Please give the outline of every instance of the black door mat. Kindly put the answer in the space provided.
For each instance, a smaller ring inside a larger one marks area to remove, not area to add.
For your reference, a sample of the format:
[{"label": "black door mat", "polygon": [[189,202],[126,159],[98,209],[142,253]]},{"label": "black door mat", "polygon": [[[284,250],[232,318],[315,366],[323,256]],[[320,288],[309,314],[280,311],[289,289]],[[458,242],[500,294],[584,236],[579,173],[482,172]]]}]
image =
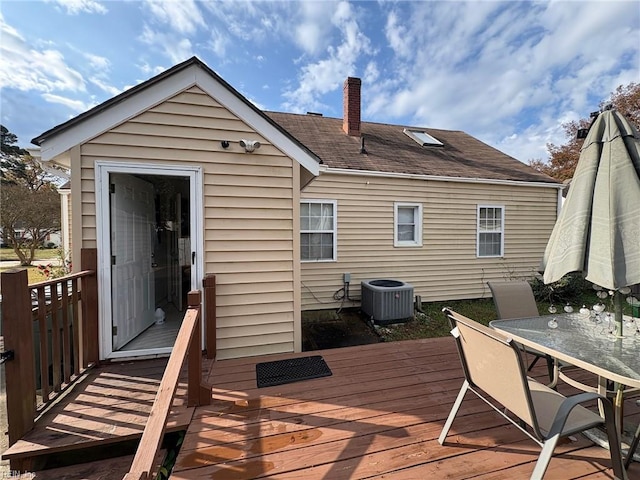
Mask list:
[{"label": "black door mat", "polygon": [[321,355],[260,363],[256,364],[256,369],[257,387],[259,388],[296,382],[299,381],[328,376],[333,374]]}]

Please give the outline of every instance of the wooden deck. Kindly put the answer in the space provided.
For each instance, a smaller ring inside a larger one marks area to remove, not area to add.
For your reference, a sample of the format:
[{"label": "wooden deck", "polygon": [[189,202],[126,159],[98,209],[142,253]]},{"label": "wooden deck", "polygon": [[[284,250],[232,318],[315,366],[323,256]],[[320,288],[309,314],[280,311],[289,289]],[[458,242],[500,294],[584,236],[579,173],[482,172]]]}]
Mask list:
[{"label": "wooden deck", "polygon": [[[453,338],[377,344],[287,355],[276,355],[206,363],[208,380],[213,387],[213,404],[195,409],[186,407],[182,383],[174,404],[170,430],[189,429],[170,479],[174,480],[217,479],[318,479],[331,480],[368,478],[403,479],[528,479],[539,452],[538,446],[477,399],[467,397],[444,447],[436,441],[462,382],[462,373]],[[14,451],[13,455],[25,455],[29,449],[56,454],[83,444],[113,449],[119,440],[139,438],[164,367],[165,359],[104,366],[92,371],[90,380],[79,385],[39,422],[36,429]],[[607,452],[580,435],[558,447],[545,479],[612,479]],[[256,388],[255,363],[312,354],[322,355],[333,372],[333,376],[260,389]],[[132,461],[128,453],[114,460],[37,472],[36,480],[63,479],[120,479]],[[635,402],[639,395],[626,401],[626,418],[633,423],[640,421],[640,409]],[[629,470],[629,479],[640,478],[640,464],[634,463]],[[546,368],[541,364],[537,373],[544,377]],[[573,393],[565,384],[560,391]]]},{"label": "wooden deck", "polygon": [[[260,389],[256,388],[255,364],[260,361],[292,357],[287,355],[224,361],[216,363],[209,377],[214,397],[213,405],[197,408],[171,476],[171,480],[214,479],[359,479],[363,478],[424,479],[517,479],[530,477],[540,448],[514,427],[509,426],[480,400],[467,397],[444,447],[436,440],[462,382],[462,374],[453,338],[442,339],[387,343],[314,352],[323,356],[333,372],[333,376]],[[548,470],[547,479],[597,479],[612,478],[607,451],[579,435],[559,446]],[[637,422],[640,412],[631,398],[626,414]],[[630,478],[640,478],[640,464],[633,464],[629,471]],[[539,374],[544,375],[545,369],[542,365]]]}]

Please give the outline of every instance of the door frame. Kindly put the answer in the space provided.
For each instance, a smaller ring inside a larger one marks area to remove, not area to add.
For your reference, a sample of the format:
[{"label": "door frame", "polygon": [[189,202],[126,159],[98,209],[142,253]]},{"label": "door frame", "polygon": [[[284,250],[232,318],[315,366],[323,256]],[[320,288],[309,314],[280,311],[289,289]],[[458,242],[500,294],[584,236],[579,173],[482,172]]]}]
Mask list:
[{"label": "door frame", "polygon": [[[140,356],[165,355],[171,352],[171,347],[128,351],[113,351],[111,334],[112,316],[111,261],[110,200],[109,178],[111,173],[188,177],[190,184],[190,218],[191,250],[196,253],[194,262],[191,267],[191,286],[201,291],[204,268],[203,193],[203,172],[202,167],[154,164],[141,164],[133,165],[129,163],[100,160],[95,162],[95,194],[98,261],[99,319],[99,334],[100,360],[108,359]],[[204,347],[204,321],[201,326],[203,330],[203,349]]]}]

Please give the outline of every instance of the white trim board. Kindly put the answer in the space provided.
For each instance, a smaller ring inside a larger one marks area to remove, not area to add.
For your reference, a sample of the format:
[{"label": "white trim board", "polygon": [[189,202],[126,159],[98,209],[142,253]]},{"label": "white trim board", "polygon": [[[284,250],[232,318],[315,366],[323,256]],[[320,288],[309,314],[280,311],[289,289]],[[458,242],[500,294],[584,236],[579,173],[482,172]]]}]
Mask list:
[{"label": "white trim board", "polygon": [[82,121],[43,141],[41,147],[41,156],[43,161],[50,161],[61,155],[74,146],[82,144],[187,89],[193,86],[197,86],[254,129],[261,135],[315,176],[319,176],[319,164],[313,156],[271,124],[268,120],[254,110],[236,95],[199,66],[194,64],[174,73],[100,112],[95,113]]}]

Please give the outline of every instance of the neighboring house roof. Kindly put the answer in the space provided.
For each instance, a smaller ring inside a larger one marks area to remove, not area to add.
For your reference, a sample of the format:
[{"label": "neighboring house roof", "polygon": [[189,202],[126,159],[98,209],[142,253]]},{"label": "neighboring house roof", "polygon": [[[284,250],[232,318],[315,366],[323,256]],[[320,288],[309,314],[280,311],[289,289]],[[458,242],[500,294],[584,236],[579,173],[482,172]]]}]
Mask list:
[{"label": "neighboring house roof", "polygon": [[326,117],[315,114],[294,114],[274,112],[265,112],[273,119],[316,154],[329,169],[341,169],[427,176],[532,182],[558,184],[557,180],[539,172],[506,154],[461,131],[457,131],[420,128],[443,144],[442,146],[421,146],[402,131],[406,128],[416,130],[416,126],[406,126],[366,122],[362,122],[360,130],[366,153],[361,153],[361,137],[348,135],[343,131],[343,119]]},{"label": "neighboring house roof", "polygon": [[51,129],[32,139],[32,143],[41,146],[42,160],[46,162],[63,155],[73,146],[81,144],[186,89],[196,85],[214,98],[273,144],[299,163],[314,175],[318,175],[319,159],[302,144],[271,119],[195,56],[154,77]]}]

